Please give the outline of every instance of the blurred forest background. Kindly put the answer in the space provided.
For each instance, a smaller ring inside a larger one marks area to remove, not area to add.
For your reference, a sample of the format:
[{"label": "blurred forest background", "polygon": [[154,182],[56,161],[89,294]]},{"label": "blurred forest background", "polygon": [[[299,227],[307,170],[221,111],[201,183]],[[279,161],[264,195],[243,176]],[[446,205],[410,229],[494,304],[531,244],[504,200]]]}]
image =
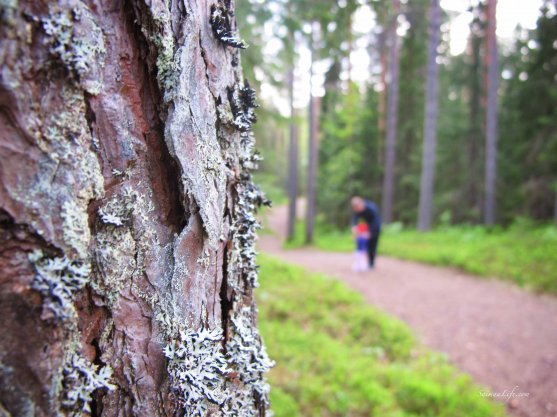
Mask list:
[{"label": "blurred forest background", "polygon": [[[350,198],[356,194],[377,202],[385,223],[379,245],[379,254],[439,265],[448,265],[475,275],[501,278],[541,293],[557,294],[557,1],[475,0],[248,0],[237,2],[237,21],[242,36],[250,46],[241,56],[245,75],[258,91],[260,106],[255,132],[264,159],[256,179],[276,205],[290,204],[286,248],[315,245],[315,264],[319,264],[326,251],[352,251]],[[329,279],[264,256],[260,256],[262,288],[259,298],[261,331],[278,366],[270,372],[272,405],[277,416],[432,416],[470,417],[506,415],[502,407],[481,397],[476,383],[449,365],[446,357],[423,351],[407,326],[362,303],[360,296]],[[518,410],[506,404],[510,414],[535,416],[533,401]],[[381,258],[377,269],[364,278],[371,281],[383,279]],[[295,201],[302,196],[306,210],[301,214]],[[486,299],[499,296],[487,291]],[[480,296],[480,310],[487,307]]]},{"label": "blurred forest background", "polygon": [[[246,77],[257,85],[261,105],[256,133],[264,160],[258,180],[276,203],[285,202],[285,191],[308,197],[305,241],[313,240],[313,221],[342,228],[349,224],[349,198],[357,193],[380,204],[385,221],[427,230],[433,225],[496,223],[505,227],[517,222],[557,222],[557,18],[555,1],[540,1],[536,28],[516,26],[513,37],[495,40],[495,1],[446,1],[414,0],[410,1],[318,0],[246,0],[237,3],[237,21],[243,38],[251,45],[241,58]],[[459,24],[469,30],[454,31]],[[516,8],[525,7],[525,2],[516,2]],[[362,75],[361,60],[367,67]]]}]

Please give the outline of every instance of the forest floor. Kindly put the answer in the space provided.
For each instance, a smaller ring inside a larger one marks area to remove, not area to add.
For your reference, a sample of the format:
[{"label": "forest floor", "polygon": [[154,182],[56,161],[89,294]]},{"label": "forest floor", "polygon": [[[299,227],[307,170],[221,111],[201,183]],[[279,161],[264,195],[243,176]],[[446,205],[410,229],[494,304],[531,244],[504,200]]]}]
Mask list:
[{"label": "forest floor", "polygon": [[335,277],[361,293],[368,302],[407,323],[425,345],[447,354],[450,362],[492,390],[493,395],[500,395],[500,400],[506,402],[510,413],[523,417],[557,417],[557,298],[545,295],[536,295],[504,282],[471,276],[453,269],[437,267],[379,256],[375,270],[359,274],[351,270],[352,254],[321,251],[313,248],[283,249],[288,208],[280,206],[264,213],[264,223],[269,232],[261,234],[258,244],[260,250],[283,260],[303,267],[311,272],[323,273]]}]

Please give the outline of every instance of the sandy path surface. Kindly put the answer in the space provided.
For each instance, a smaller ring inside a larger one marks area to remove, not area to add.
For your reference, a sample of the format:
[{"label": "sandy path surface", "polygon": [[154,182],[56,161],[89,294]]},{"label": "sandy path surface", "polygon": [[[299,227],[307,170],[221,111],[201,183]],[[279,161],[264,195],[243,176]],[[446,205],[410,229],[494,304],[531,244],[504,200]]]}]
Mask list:
[{"label": "sandy path surface", "polygon": [[265,225],[273,231],[273,235],[265,234],[260,237],[258,245],[261,251],[279,257],[288,262],[300,265],[313,272],[325,273],[343,281],[352,288],[362,293],[368,302],[406,322],[426,346],[447,354],[451,362],[496,393],[526,393],[529,395],[505,399],[509,412],[516,416],[533,417],[557,417],[557,298],[532,294],[500,281],[476,278],[452,269],[435,267],[379,256],[375,270],[358,274],[351,270],[352,254],[325,252],[309,248],[290,250],[283,250],[281,246],[286,228],[286,207],[277,207],[266,214]]}]

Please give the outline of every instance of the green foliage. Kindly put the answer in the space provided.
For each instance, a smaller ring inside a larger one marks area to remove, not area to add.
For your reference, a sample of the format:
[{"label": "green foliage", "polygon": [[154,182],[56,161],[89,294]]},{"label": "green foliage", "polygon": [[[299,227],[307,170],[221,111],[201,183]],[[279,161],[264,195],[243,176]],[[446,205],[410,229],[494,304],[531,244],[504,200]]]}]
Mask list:
[{"label": "green foliage", "polygon": [[[369,34],[352,33],[349,23],[359,11],[357,1],[275,0],[250,0],[237,4],[237,21],[242,35],[252,46],[242,56],[244,71],[257,87],[262,83],[274,86],[284,99],[288,96],[286,75],[297,61],[296,45],[308,46],[310,22],[318,23],[321,33],[315,47],[314,59],[328,68],[325,75],[325,95],[321,102],[317,208],[327,223],[341,227],[348,225],[348,201],[355,193],[381,202],[380,187],[384,160],[384,132],[379,129],[385,116],[377,112],[385,97],[380,74],[383,54],[389,47],[384,36],[393,19],[392,3],[384,0],[367,3],[375,14],[375,24]],[[536,30],[517,29],[515,45],[501,43],[501,68],[503,76],[500,82],[497,190],[497,217],[501,224],[508,225],[518,216],[527,216],[539,220],[550,220],[555,210],[557,186],[557,115],[556,61],[557,16],[550,10],[542,7]],[[437,132],[437,159],[434,192],[434,218],[437,224],[479,223],[482,218],[484,186],[485,108],[484,80],[486,59],[485,40],[485,1],[479,1],[471,10],[474,16],[465,53],[455,56],[450,55],[447,33],[443,35],[439,50],[440,79],[439,92],[439,116]],[[396,153],[394,219],[413,226],[416,222],[420,176],[424,110],[424,81],[429,5],[429,0],[415,0],[401,5],[404,33],[401,37],[398,124]],[[261,165],[262,172],[278,177],[274,185],[282,189],[287,177],[288,117],[280,116],[270,103],[262,103],[255,131],[264,160]],[[351,46],[357,45],[362,35],[370,37],[371,63],[369,81],[366,85],[349,84],[341,77]],[[307,122],[304,112],[298,109],[299,118],[294,121],[299,128],[300,164],[298,189],[303,193],[307,155]],[[272,32],[273,48],[263,48]],[[448,13],[443,19],[455,18]]]},{"label": "green foliage", "polygon": [[538,219],[550,219],[554,211],[557,171],[557,92],[555,80],[557,79],[557,50],[554,43],[557,38],[557,15],[544,8],[538,22],[538,28],[533,31],[522,31],[513,50],[503,61],[503,67],[511,77],[502,84],[505,92],[502,101],[501,111],[500,170],[502,178],[500,186],[500,198],[504,219],[509,220],[509,213],[532,217]]},{"label": "green foliage", "polygon": [[320,165],[318,178],[319,184],[317,197],[319,209],[328,223],[344,226],[349,213],[347,209],[350,198],[357,194],[370,197],[372,193],[377,195],[379,190],[370,185],[371,179],[379,176],[379,167],[377,163],[370,162],[370,158],[377,154],[377,142],[372,139],[377,136],[377,116],[374,110],[377,104],[377,94],[373,91],[369,91],[365,97],[361,96],[356,85],[351,85],[349,92],[345,95],[330,93],[324,99],[325,103],[329,103],[329,114],[324,113],[322,119],[322,128],[319,161]]},{"label": "green foliage", "polygon": [[395,217],[401,221],[410,224],[414,224],[417,217],[417,204],[419,197],[424,115],[425,91],[425,78],[428,35],[428,16],[431,0],[415,0],[406,4],[406,16],[411,26],[402,41],[400,57],[399,84],[400,94],[398,116],[397,153],[396,164],[397,181],[395,185],[395,199],[393,208]]},{"label": "green foliage", "polygon": [[473,383],[469,377],[458,372],[441,355],[433,353],[418,345],[405,325],[365,304],[361,296],[349,290],[341,283],[331,278],[310,274],[303,270],[267,257],[260,257],[262,288],[259,293],[260,327],[271,356],[278,364],[270,373],[272,407],[277,417],[348,416],[414,417],[419,416],[468,417],[493,417],[505,415],[501,406],[492,403],[480,396],[481,388]]},{"label": "green foliage", "polygon": [[265,194],[267,198],[271,200],[273,205],[281,205],[287,203],[287,197],[284,192],[284,188],[281,186],[279,178],[271,174],[263,172],[257,172],[253,174],[254,182],[256,184],[260,187]]},{"label": "green foliage", "polygon": [[[555,40],[557,36],[557,14],[543,7],[535,30],[517,30],[517,40],[514,46],[505,49],[501,59],[504,76],[500,87],[497,204],[500,224],[509,224],[519,215],[545,220],[552,219],[555,209],[557,178],[557,90],[555,82],[557,75]],[[485,97],[483,82],[485,67],[485,5],[481,1],[476,8],[467,50],[462,55],[450,56],[446,39],[440,45],[440,112],[437,135],[438,139],[437,162],[434,202],[434,216],[437,220],[442,213],[453,223],[478,223],[482,217],[484,185]],[[359,194],[379,200],[381,196],[377,187],[382,175],[382,133],[377,130],[377,94],[371,87],[366,100],[354,100],[354,88],[342,92],[328,88],[325,96],[320,166],[319,210],[330,224],[341,226],[347,225],[346,203],[352,195]],[[395,219],[407,225],[415,224],[419,187],[424,98],[424,66],[426,51],[428,2],[420,0],[406,4],[402,9],[410,26],[401,41],[399,120],[398,124],[394,211]],[[385,27],[387,20],[384,10],[379,21]],[[379,12],[379,4],[373,7]]]},{"label": "green foliage", "polygon": [[527,227],[516,225],[506,229],[489,229],[479,226],[466,226],[443,228],[425,234],[410,230],[397,233],[385,233],[380,249],[385,253],[393,256],[416,260],[432,264],[454,266],[476,275],[503,278],[536,291],[557,294],[557,254],[554,249],[557,244],[557,230],[554,226],[538,227]]},{"label": "green foliage", "polygon": [[[315,61],[319,60],[334,69],[338,67],[338,63],[347,57],[346,39],[353,38],[350,27],[350,23],[359,3],[355,0],[290,0],[286,2],[281,0],[250,0],[237,3],[237,20],[241,35],[251,46],[242,55],[242,66],[245,74],[258,90],[261,84],[274,85],[284,98],[289,94],[286,78],[287,72],[295,66],[301,42],[307,48],[311,38],[310,27],[313,22],[319,27],[319,36],[313,47]],[[286,162],[289,118],[280,116],[270,103],[261,102],[261,107],[258,112],[259,123],[255,125],[254,132],[258,140],[258,147],[265,159],[261,165],[261,171],[278,177],[281,185],[285,183],[287,175],[287,167]],[[306,126],[299,118],[293,121],[298,127],[300,134],[300,154],[304,159]],[[272,31],[274,51],[263,47],[268,40]],[[331,71],[335,74],[330,81],[334,84],[339,81],[339,72]],[[300,186],[304,183],[304,172],[300,169],[299,182]]]},{"label": "green foliage", "polygon": [[[456,267],[472,274],[487,277],[495,277],[511,281],[520,286],[539,292],[557,294],[557,251],[557,227],[551,225],[541,226],[527,218],[520,218],[507,228],[488,228],[481,226],[445,226],[426,233],[403,228],[401,223],[394,223],[383,228],[379,246],[379,252],[386,255],[423,262],[429,264]],[[322,250],[348,252],[355,249],[349,230],[340,231],[324,225],[322,221],[317,223],[315,245]],[[295,239],[285,245],[288,249],[303,246],[302,224],[298,224]]]}]

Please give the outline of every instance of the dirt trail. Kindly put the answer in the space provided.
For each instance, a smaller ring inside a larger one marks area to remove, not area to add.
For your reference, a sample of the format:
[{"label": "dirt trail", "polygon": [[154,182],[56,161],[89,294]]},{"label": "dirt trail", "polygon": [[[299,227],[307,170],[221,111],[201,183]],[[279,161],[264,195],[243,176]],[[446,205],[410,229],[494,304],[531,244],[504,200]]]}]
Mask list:
[{"label": "dirt trail", "polygon": [[274,233],[260,236],[259,250],[304,267],[310,271],[324,273],[339,278],[354,289],[362,293],[369,302],[410,325],[425,344],[448,355],[451,362],[496,393],[510,392],[529,393],[527,397],[515,397],[507,401],[509,412],[516,416],[533,417],[557,417],[557,298],[534,295],[500,281],[476,278],[452,269],[435,267],[380,256],[377,261],[377,268],[371,272],[357,273],[351,271],[352,255],[345,253],[331,253],[308,248],[284,251],[281,247],[286,227],[286,207],[278,207],[267,213],[265,223]]}]

